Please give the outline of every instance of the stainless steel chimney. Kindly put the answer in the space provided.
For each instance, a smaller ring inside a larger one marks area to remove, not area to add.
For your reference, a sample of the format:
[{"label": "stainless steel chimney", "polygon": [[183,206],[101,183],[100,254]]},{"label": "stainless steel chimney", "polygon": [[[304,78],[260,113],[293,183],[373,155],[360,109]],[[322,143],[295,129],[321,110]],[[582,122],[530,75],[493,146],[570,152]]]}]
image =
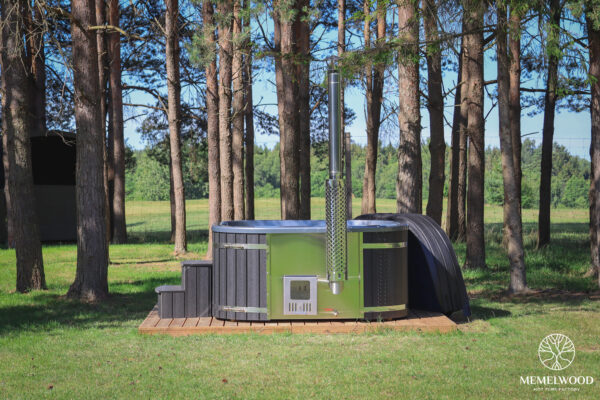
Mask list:
[{"label": "stainless steel chimney", "polygon": [[342,153],[341,113],[340,94],[340,73],[331,67],[328,72],[329,142],[329,178],[326,182],[326,214],[327,242],[326,246],[327,276],[332,294],[339,294],[343,289],[343,283],[347,278],[347,248],[346,225],[346,196],[343,176]]}]

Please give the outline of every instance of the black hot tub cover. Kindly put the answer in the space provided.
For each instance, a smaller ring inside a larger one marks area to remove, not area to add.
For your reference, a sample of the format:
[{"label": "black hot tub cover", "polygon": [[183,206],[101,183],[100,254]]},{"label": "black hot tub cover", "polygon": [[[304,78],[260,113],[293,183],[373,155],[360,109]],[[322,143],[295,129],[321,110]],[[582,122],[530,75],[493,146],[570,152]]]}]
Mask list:
[{"label": "black hot tub cover", "polygon": [[445,233],[436,222],[426,215],[414,214],[375,213],[362,215],[356,218],[366,220],[386,220],[407,224],[409,228],[408,243],[408,271],[409,307],[430,311],[436,311],[449,315],[462,313],[465,318],[471,314],[468,296],[458,261],[451,242]]}]

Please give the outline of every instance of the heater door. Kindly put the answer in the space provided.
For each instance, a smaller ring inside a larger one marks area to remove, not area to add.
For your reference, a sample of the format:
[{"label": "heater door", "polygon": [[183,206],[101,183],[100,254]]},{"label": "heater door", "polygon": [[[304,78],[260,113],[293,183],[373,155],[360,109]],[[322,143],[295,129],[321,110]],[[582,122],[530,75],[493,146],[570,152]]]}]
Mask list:
[{"label": "heater door", "polygon": [[283,315],[317,315],[317,276],[292,276],[288,275],[283,277],[284,284],[283,303]]}]

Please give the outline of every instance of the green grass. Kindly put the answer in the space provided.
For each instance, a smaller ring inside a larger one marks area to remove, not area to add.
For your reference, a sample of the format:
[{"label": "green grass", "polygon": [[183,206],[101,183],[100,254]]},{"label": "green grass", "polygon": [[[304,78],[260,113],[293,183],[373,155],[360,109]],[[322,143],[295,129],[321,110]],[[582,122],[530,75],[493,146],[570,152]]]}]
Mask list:
[{"label": "green grass", "polygon": [[[177,283],[180,277],[179,266],[168,241],[169,212],[167,202],[128,202],[127,207],[128,228],[132,244],[111,246],[109,277],[111,299],[101,304],[84,304],[63,298],[75,272],[76,250],[73,244],[44,246],[44,258],[49,291],[15,294],[15,251],[0,249],[0,398],[282,398],[392,398],[551,398],[555,397],[600,398],[598,383],[575,392],[536,392],[518,382],[521,375],[590,375],[600,380],[600,294],[593,279],[584,277],[589,263],[586,210],[553,210],[553,244],[540,252],[534,249],[537,213],[533,209],[524,211],[526,256],[529,284],[537,292],[525,297],[507,297],[504,292],[508,281],[508,264],[501,246],[501,208],[490,206],[486,208],[488,270],[466,271],[465,278],[472,300],[473,318],[455,333],[443,335],[385,331],[358,335],[293,335],[289,334],[179,337],[141,336],[135,330],[157,300],[153,291],[157,285]],[[578,353],[569,369],[557,374],[540,366],[536,349],[542,337],[554,332],[564,333],[574,341]],[[207,201],[188,201],[191,258],[200,257],[206,250]],[[257,200],[257,218],[279,218],[278,200]],[[394,201],[378,200],[378,212],[394,211]],[[323,199],[313,199],[313,216],[323,216]],[[459,259],[464,260],[464,244],[455,245]],[[360,203],[355,201],[354,210],[360,210]]]}]

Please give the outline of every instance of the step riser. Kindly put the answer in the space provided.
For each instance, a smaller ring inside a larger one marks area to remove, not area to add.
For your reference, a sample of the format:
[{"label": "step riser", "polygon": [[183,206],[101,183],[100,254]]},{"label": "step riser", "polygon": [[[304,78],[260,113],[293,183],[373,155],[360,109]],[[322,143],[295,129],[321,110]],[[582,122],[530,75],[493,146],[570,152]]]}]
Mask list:
[{"label": "step riser", "polygon": [[211,317],[211,279],[212,263],[204,261],[196,262],[191,262],[187,261],[182,263],[182,286],[178,287],[174,286],[172,290],[166,289],[158,291],[158,311],[160,318],[186,318],[207,317]]}]

